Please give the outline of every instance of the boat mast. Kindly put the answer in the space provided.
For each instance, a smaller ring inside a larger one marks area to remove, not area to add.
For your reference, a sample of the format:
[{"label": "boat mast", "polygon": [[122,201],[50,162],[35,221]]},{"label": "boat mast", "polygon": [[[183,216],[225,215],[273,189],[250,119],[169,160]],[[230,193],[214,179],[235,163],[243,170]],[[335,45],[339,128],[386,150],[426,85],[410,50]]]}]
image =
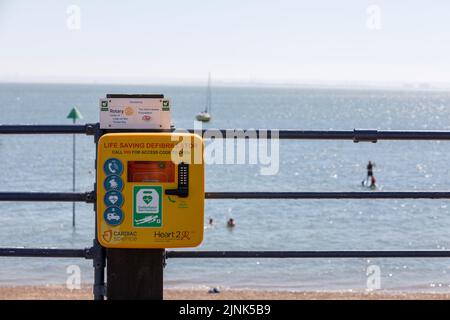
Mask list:
[{"label": "boat mast", "polygon": [[206,99],[205,112],[210,112],[211,110],[211,74],[209,71],[208,76],[208,81],[207,92]]}]

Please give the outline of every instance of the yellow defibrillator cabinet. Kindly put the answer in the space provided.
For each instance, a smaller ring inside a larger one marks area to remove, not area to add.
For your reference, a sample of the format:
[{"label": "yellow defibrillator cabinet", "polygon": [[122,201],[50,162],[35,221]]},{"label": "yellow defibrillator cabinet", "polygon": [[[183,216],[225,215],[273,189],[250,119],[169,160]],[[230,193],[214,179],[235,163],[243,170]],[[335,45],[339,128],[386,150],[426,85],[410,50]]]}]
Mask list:
[{"label": "yellow defibrillator cabinet", "polygon": [[109,248],[159,248],[194,247],[202,243],[204,224],[204,183],[203,140],[197,134],[164,132],[145,133],[108,133],[101,136],[98,142],[97,171],[97,237],[102,246]]}]

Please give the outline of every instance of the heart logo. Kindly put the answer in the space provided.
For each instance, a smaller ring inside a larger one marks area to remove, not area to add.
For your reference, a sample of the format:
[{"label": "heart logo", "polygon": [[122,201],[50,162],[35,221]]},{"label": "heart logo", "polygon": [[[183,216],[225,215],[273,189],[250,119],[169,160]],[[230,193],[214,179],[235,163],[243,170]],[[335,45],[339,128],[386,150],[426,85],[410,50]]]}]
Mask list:
[{"label": "heart logo", "polygon": [[143,198],[143,200],[147,205],[151,203],[152,199],[152,196],[150,195],[147,195],[143,196],[142,200]]},{"label": "heart logo", "polygon": [[116,195],[112,195],[108,197],[109,200],[114,206],[115,202],[116,204],[118,200],[118,196]]}]

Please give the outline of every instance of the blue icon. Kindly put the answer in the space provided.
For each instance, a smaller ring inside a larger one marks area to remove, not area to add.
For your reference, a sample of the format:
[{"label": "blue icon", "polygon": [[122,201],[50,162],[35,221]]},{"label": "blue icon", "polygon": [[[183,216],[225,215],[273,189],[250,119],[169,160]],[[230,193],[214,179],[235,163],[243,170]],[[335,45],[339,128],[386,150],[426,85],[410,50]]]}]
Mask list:
[{"label": "blue icon", "polygon": [[113,190],[114,191],[109,191],[105,194],[104,198],[104,202],[107,207],[114,206],[121,207],[123,203],[123,198],[121,193]]},{"label": "blue icon", "polygon": [[104,164],[104,170],[107,176],[108,175],[121,175],[123,171],[123,166],[120,160],[119,160],[115,158],[111,158],[107,160],[106,160]]},{"label": "blue icon", "polygon": [[119,176],[115,175],[111,175],[107,177],[104,182],[104,187],[106,191],[110,191],[112,190],[117,191],[121,191],[123,187],[123,182],[121,178]]},{"label": "blue icon", "polygon": [[104,219],[106,223],[112,226],[116,226],[121,224],[123,220],[124,216],[122,211],[120,208],[116,207],[109,207],[105,210],[104,215]]}]

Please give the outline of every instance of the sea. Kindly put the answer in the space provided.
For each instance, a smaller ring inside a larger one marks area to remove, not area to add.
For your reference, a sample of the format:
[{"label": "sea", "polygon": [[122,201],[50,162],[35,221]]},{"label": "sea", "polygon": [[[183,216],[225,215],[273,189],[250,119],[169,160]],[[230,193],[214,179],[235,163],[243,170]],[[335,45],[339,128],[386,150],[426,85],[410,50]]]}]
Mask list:
[{"label": "sea", "polygon": [[[450,250],[450,205],[448,200],[211,200],[205,202],[204,242],[196,250]],[[369,159],[376,164],[374,171],[380,191],[449,191],[450,184],[450,141],[380,141],[376,143],[355,143],[349,140],[281,140],[274,150],[276,170],[264,175],[264,163],[213,161],[206,164],[205,187],[207,192],[237,191],[368,191],[360,185],[366,174],[366,166]],[[202,128],[351,130],[356,129],[401,130],[450,130],[450,91],[382,89],[248,87],[212,86],[212,120]],[[391,291],[450,292],[450,260],[441,258],[423,259],[404,258],[300,259],[253,259],[168,259],[164,272],[164,287],[169,288],[222,288],[302,291],[357,291],[378,288]],[[207,90],[202,86],[31,84],[0,84],[0,124],[72,124],[66,115],[76,106],[84,117],[77,123],[96,123],[99,119],[99,99],[110,93],[162,93],[171,99],[173,123],[177,129],[188,129],[196,127],[195,114],[204,108]],[[51,248],[86,248],[93,244],[95,214],[91,204],[76,203],[76,227],[72,228],[72,203],[0,202],[0,247]],[[39,135],[0,135],[0,191],[72,192],[72,135]],[[92,261],[83,259],[0,257],[0,285],[40,285],[65,284],[75,268],[79,267],[82,283],[93,283]],[[92,136],[76,135],[76,191],[81,192],[92,191],[95,179],[95,146]],[[225,225],[230,217],[236,221],[236,226],[230,229]],[[213,225],[206,223],[209,218],[213,219]],[[379,281],[373,283],[374,274]]]}]

